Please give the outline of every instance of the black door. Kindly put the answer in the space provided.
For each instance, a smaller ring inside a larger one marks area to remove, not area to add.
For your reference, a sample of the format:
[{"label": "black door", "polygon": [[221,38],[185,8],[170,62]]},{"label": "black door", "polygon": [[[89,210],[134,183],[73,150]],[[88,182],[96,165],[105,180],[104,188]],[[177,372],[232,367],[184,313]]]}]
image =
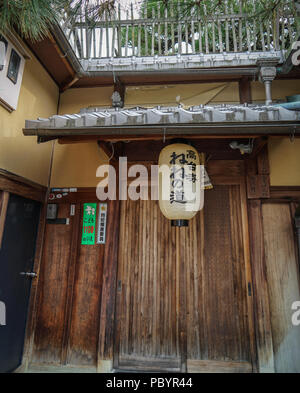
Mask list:
[{"label": "black door", "polygon": [[5,307],[6,314],[5,325],[3,325],[4,318],[2,314],[2,325],[0,322],[0,372],[10,372],[17,368],[21,363],[29,299],[32,278],[21,274],[31,272],[33,267],[41,203],[30,200],[11,194],[9,201],[1,250],[0,251],[0,298],[2,313]]}]

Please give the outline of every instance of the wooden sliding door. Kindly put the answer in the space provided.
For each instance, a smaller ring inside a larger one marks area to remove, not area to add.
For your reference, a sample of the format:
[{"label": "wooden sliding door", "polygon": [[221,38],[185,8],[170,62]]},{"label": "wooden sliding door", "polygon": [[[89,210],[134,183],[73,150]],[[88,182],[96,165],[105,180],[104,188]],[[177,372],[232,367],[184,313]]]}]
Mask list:
[{"label": "wooden sliding door", "polygon": [[123,202],[121,206],[121,219],[119,253],[119,268],[117,288],[117,337],[115,361],[115,367],[119,368],[164,371],[180,371],[181,367],[179,332],[179,262],[176,252],[176,234],[179,230],[170,226],[170,222],[163,217],[159,210],[158,203],[153,201],[133,201],[129,200]]},{"label": "wooden sliding door", "polygon": [[156,201],[124,201],[121,205],[118,281],[116,319],[114,367],[123,370],[183,371],[194,372],[252,372],[253,348],[252,289],[249,254],[246,203],[243,182],[215,181],[213,190],[206,192],[205,209],[191,221],[188,228],[172,228],[170,222],[163,217]]},{"label": "wooden sliding door", "polygon": [[[104,252],[105,246],[100,244],[88,245],[81,245],[83,203],[75,203],[75,214],[70,215],[71,203],[59,203],[58,219],[70,219],[67,225],[60,223],[48,223],[46,227],[44,250],[39,280],[38,300],[37,305],[33,349],[30,355],[30,366],[33,371],[44,365],[70,365],[79,369],[96,370],[97,362],[101,301]],[[96,197],[93,202],[97,203]]]}]

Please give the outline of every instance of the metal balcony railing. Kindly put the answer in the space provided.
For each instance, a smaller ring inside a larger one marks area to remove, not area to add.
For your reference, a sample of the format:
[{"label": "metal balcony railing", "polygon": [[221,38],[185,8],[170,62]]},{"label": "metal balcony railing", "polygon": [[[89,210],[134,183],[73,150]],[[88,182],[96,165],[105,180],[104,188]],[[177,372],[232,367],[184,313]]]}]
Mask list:
[{"label": "metal balcony railing", "polygon": [[255,0],[248,0],[253,3],[251,15],[244,10],[242,0],[228,0],[223,3],[222,10],[215,9],[213,14],[209,13],[207,5],[210,1],[201,1],[200,6],[185,15],[181,12],[182,2],[176,0],[168,2],[169,6],[163,9],[161,7],[145,8],[141,10],[138,17],[134,14],[133,5],[127,12],[123,12],[120,7],[110,14],[104,13],[99,21],[95,22],[87,21],[82,17],[73,24],[64,23],[64,31],[74,51],[79,59],[93,59],[122,58],[156,56],[169,56],[191,54],[216,54],[248,52],[270,52],[290,49],[291,45],[298,37],[297,22],[293,8],[293,2],[289,1],[281,7],[267,16],[255,11]]}]

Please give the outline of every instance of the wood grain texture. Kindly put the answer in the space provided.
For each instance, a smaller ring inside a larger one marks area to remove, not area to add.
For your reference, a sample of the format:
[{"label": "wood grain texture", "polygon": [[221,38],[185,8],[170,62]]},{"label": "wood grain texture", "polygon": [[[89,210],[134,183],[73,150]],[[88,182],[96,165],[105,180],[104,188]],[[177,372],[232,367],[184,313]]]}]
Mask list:
[{"label": "wood grain texture", "polygon": [[189,373],[252,373],[252,364],[248,362],[240,362],[224,361],[194,360],[188,360],[187,365]]},{"label": "wood grain texture", "polygon": [[293,326],[291,321],[292,313],[292,303],[300,300],[300,291],[299,268],[294,236],[292,219],[289,204],[267,204],[262,206],[263,219],[264,239],[266,254],[267,277],[269,293],[275,365],[275,372],[300,372],[300,331],[299,327]]},{"label": "wood grain texture", "polygon": [[186,235],[187,249],[193,254],[186,258],[188,283],[188,321],[187,326],[188,348],[188,360],[245,361],[251,362],[249,335],[247,301],[247,286],[245,276],[245,263],[243,251],[243,243],[241,221],[241,206],[238,186],[215,186],[214,190],[207,191],[204,211],[191,223]]},{"label": "wood grain texture", "polygon": [[261,206],[261,200],[253,200],[249,202],[249,222],[251,255],[253,278],[253,286],[255,305],[255,316],[256,338],[258,362],[258,371],[262,373],[265,372],[275,372],[274,363],[273,344],[271,323],[270,306],[266,266],[265,256],[264,239]]},{"label": "wood grain texture", "polygon": [[252,346],[254,341],[252,319],[252,303],[248,299],[248,281],[251,287],[251,270],[247,270],[249,259],[245,250],[249,245],[247,241],[247,218],[242,211],[247,206],[242,204],[241,185],[215,185],[214,190],[207,191],[205,207],[190,223],[188,228],[172,228],[169,221],[164,218],[159,210],[156,201],[125,201],[121,203],[121,211],[116,326],[115,360],[114,367],[123,370],[176,370],[187,371],[203,366],[203,370],[208,370],[205,361],[215,367],[214,371],[229,369],[235,371],[252,372],[254,359]]},{"label": "wood grain texture", "polygon": [[[68,281],[68,269],[71,251],[72,225],[51,225],[47,224],[46,229],[43,257],[41,266],[38,291],[39,295],[37,310],[34,348],[31,361],[38,363],[60,363],[61,359],[62,351],[65,316],[65,309]],[[58,217],[63,218],[68,217],[69,213],[69,205],[60,205]]]},{"label": "wood grain texture", "polygon": [[[102,279],[104,245],[94,245],[85,246],[81,244],[77,259],[73,297],[71,326],[69,339],[67,363],[74,365],[95,365],[97,361],[97,348],[99,332],[100,309],[101,303]],[[82,229],[82,217],[80,227]]]},{"label": "wood grain texture", "polygon": [[117,319],[117,364],[118,368],[128,369],[137,358],[146,369],[157,369],[156,361],[160,360],[164,363],[159,365],[165,370],[180,371],[181,361],[179,355],[179,323],[178,319],[180,302],[178,270],[179,266],[176,262],[175,244],[176,240],[176,231],[161,214],[157,202],[149,201],[135,201],[128,200],[121,203],[120,243],[119,256]]},{"label": "wood grain texture", "polygon": [[26,180],[22,178],[15,175],[3,173],[3,171],[0,171],[0,190],[1,190],[21,196],[25,198],[32,199],[40,202],[44,202],[45,197],[46,193],[46,187],[41,186]]},{"label": "wood grain texture", "polygon": [[59,204],[59,218],[70,218],[70,225],[48,224],[46,228],[44,251],[39,283],[34,345],[31,363],[40,364],[59,364],[86,367],[96,367],[97,363],[100,313],[101,303],[104,245],[84,246],[80,244],[82,223],[82,212],[81,203],[76,203],[75,216],[70,217],[70,204]]},{"label": "wood grain texture", "polygon": [[113,358],[114,330],[115,304],[115,299],[117,279],[118,255],[119,236],[120,214],[120,205],[119,201],[110,201],[108,208],[107,237],[107,242],[105,247],[103,263],[103,282],[101,300],[101,309],[99,335],[98,352],[98,367],[100,360]]},{"label": "wood grain texture", "polygon": [[37,278],[33,280],[31,288],[29,306],[25,337],[23,358],[22,365],[24,368],[24,370],[28,370],[28,367],[31,360],[34,346],[35,328],[36,330],[37,316],[38,303],[39,295],[39,288],[41,267],[41,263],[43,254],[43,248],[45,235],[46,219],[46,208],[45,203],[41,209],[37,240],[36,245],[36,251],[34,260],[33,271],[37,273]]},{"label": "wood grain texture", "polygon": [[80,225],[81,221],[80,220],[81,206],[79,202],[75,206],[75,214],[73,219],[73,223],[71,245],[70,257],[68,267],[67,292],[65,308],[65,317],[63,329],[64,334],[63,335],[62,352],[61,361],[63,365],[67,364],[68,348],[68,342],[70,335],[71,326],[72,320],[72,309],[74,297],[73,296],[75,281],[75,277],[77,261],[79,252],[79,247]]}]

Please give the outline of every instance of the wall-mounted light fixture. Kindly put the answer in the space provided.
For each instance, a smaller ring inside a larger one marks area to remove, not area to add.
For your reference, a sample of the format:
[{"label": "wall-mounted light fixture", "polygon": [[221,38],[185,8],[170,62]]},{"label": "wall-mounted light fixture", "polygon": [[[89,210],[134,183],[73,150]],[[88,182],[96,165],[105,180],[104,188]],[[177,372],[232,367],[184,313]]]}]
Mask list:
[{"label": "wall-mounted light fixture", "polygon": [[253,150],[253,141],[252,141],[247,144],[242,144],[236,141],[234,141],[230,143],[230,145],[231,149],[235,150],[238,149],[242,155],[247,154],[251,154]]}]

